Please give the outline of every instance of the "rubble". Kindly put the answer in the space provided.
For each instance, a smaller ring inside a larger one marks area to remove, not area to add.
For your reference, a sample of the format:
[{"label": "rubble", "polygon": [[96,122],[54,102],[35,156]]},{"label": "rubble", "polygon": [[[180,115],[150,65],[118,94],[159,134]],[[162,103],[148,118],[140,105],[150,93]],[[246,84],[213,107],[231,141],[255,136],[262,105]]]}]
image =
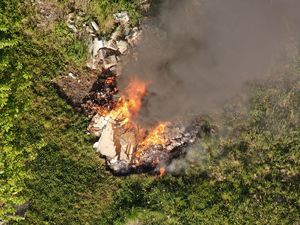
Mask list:
[{"label": "rubble", "polygon": [[117,154],[117,147],[115,142],[114,141],[114,130],[112,121],[109,120],[105,126],[101,134],[101,136],[96,147],[96,151],[100,153],[100,154],[104,156],[109,160],[113,159]]},{"label": "rubble", "polygon": [[109,120],[109,118],[107,117],[101,116],[98,114],[96,114],[92,119],[87,129],[90,133],[97,137],[100,137],[103,130],[106,126]]},{"label": "rubble", "polygon": [[75,25],[74,16],[75,16],[74,13],[69,13],[71,14],[67,15],[67,19],[66,23],[68,28],[75,33],[79,32],[78,31],[78,30]]},{"label": "rubble", "polygon": [[[166,164],[178,154],[183,154],[186,146],[193,144],[198,137],[199,129],[195,126],[185,127],[177,125],[168,125],[161,135],[165,141],[163,143],[157,142],[143,144],[145,140],[149,137],[149,130],[144,130],[140,133],[139,128],[124,118],[120,120],[116,117],[111,117],[109,113],[117,106],[120,99],[118,96],[117,81],[120,58],[136,46],[141,38],[142,32],[138,27],[130,28],[129,23],[129,17],[127,11],[114,14],[115,23],[119,25],[107,40],[100,35],[100,30],[98,24],[94,21],[86,22],[81,25],[90,38],[89,50],[90,56],[85,73],[70,72],[55,82],[60,91],[72,105],[79,107],[92,119],[87,129],[89,133],[99,138],[97,142],[93,145],[95,151],[105,158],[107,167],[115,174],[122,175],[130,173],[137,173],[149,171],[153,171]],[[75,26],[74,15],[70,15],[67,24],[69,28],[76,32],[77,27]]]},{"label": "rubble", "polygon": [[103,60],[103,68],[106,69],[110,69],[112,67],[116,66],[118,62],[118,59],[116,55],[112,55],[107,57]]},{"label": "rubble", "polygon": [[[99,35],[99,26],[96,21],[84,22],[80,19],[84,16],[79,17],[72,13],[66,16],[66,22],[68,27],[77,34],[86,32],[82,37],[89,36],[89,51],[90,57],[86,64],[87,68],[82,72],[75,75],[75,74],[71,72],[67,75],[53,81],[62,97],[66,99],[71,104],[76,108],[80,110],[82,109],[90,116],[94,115],[99,106],[111,109],[114,103],[114,96],[117,92],[115,78],[119,75],[120,67],[120,63],[121,56],[129,53],[131,48],[137,44],[141,36],[141,30],[136,27],[134,28],[130,28],[129,23],[129,15],[125,12],[115,13],[114,18],[119,25],[107,40]],[[114,77],[113,82],[111,83],[105,83],[105,80],[109,77]],[[80,30],[80,22],[82,22],[82,29]]]},{"label": "rubble", "polygon": [[105,41],[96,37],[97,38],[94,38],[90,47],[92,56],[95,57],[99,54],[99,50],[104,48],[105,46]]},{"label": "rubble", "polygon": [[121,41],[117,41],[116,43],[118,51],[122,54],[126,54],[129,47],[128,43],[126,41],[120,40]]},{"label": "rubble", "polygon": [[136,27],[135,26],[126,38],[127,41],[130,46],[136,46],[137,44],[140,40],[142,35],[142,31],[138,28]]},{"label": "rubble", "polygon": [[[127,130],[127,129],[120,125],[115,121],[105,118],[100,119],[102,116],[96,115],[95,117],[99,122],[100,131],[101,135],[98,142],[94,146],[97,152],[101,154],[106,160],[107,167],[115,174],[120,175],[125,175],[131,173],[137,173],[156,170],[160,165],[165,165],[172,159],[178,155],[184,154],[185,147],[194,143],[195,143],[199,135],[200,128],[196,123],[186,128],[178,126],[169,126],[164,133],[164,138],[167,140],[165,145],[155,144],[149,146],[141,152],[139,150],[140,146],[139,145],[139,139],[136,135],[136,131],[132,129]],[[109,121],[106,126],[103,126],[103,120]],[[92,121],[95,122],[94,117]]]},{"label": "rubble", "polygon": [[124,24],[128,23],[130,19],[129,18],[128,13],[125,11],[117,13],[116,13],[113,15],[116,23],[119,23]]}]

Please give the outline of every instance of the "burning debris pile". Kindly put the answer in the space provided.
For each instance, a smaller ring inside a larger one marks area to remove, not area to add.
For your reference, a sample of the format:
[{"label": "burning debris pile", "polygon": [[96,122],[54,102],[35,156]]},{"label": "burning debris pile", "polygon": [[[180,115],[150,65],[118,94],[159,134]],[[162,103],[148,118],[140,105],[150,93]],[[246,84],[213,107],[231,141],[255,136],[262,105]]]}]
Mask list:
[{"label": "burning debris pile", "polygon": [[184,153],[184,147],[195,142],[197,138],[200,129],[196,123],[186,128],[182,126],[175,126],[167,122],[161,122],[152,128],[148,129],[141,127],[134,121],[134,117],[138,114],[141,107],[143,98],[146,94],[146,84],[137,80],[132,80],[124,93],[115,104],[113,110],[108,110],[102,107],[98,107],[96,116],[94,116],[88,129],[90,132],[99,137],[99,141],[94,144],[96,151],[106,158],[107,166],[116,174],[122,175],[135,172],[141,172],[157,170],[164,167],[169,161],[177,155]]},{"label": "burning debris pile", "polygon": [[[120,74],[119,67],[120,57],[125,54],[136,45],[141,35],[140,29],[129,27],[129,18],[126,12],[122,12],[114,15],[115,21],[119,25],[113,33],[108,41],[98,35],[99,27],[93,20],[89,26],[85,25],[85,27],[90,33],[90,58],[87,64],[86,72],[91,76],[79,76],[75,72],[61,78],[56,84],[61,93],[75,106],[88,115],[91,119],[88,131],[99,139],[94,145],[95,151],[105,158],[108,168],[115,174],[123,175],[130,173],[137,173],[149,171],[157,171],[164,172],[164,167],[175,157],[184,153],[185,146],[195,143],[200,129],[196,123],[188,127],[181,125],[175,125],[165,121],[160,122],[151,128],[145,128],[135,121],[135,118],[138,114],[142,106],[143,99],[147,94],[147,87],[148,83],[140,80],[134,79],[130,81],[128,87],[120,94],[117,85],[117,79]],[[73,25],[72,20],[68,19],[68,25]],[[73,29],[75,25],[69,27]],[[77,27],[74,31],[78,32]]]}]

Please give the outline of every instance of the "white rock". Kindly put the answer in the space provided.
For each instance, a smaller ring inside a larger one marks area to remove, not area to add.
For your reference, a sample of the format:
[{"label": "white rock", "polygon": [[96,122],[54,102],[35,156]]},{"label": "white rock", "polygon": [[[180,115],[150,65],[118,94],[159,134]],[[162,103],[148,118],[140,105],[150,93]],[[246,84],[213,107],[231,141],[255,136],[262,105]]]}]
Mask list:
[{"label": "white rock", "polygon": [[95,142],[93,145],[93,148],[96,149],[98,148],[99,142]]}]

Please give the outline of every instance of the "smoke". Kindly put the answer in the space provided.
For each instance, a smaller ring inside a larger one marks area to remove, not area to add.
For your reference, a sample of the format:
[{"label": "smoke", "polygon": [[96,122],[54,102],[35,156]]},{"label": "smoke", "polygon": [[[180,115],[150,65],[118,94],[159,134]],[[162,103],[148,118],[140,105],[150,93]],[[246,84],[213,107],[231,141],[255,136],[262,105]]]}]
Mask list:
[{"label": "smoke", "polygon": [[177,159],[172,160],[170,164],[166,166],[166,170],[168,173],[175,174],[181,174],[187,172],[189,169],[197,167],[199,169],[205,170],[206,167],[209,160],[209,154],[207,150],[203,147],[202,147],[200,143],[198,143],[191,146],[186,150],[186,154],[182,157]]},{"label": "smoke", "polygon": [[273,66],[284,62],[287,47],[290,43],[292,38],[298,38],[298,34],[300,15],[298,11],[300,4],[299,0],[165,0],[161,3],[159,16],[148,23],[144,30],[143,38],[136,50],[137,57],[128,58],[122,82],[126,84],[133,76],[145,81],[150,81],[149,90],[138,119],[146,124],[183,117],[188,114],[195,114],[208,113],[221,106],[225,101],[241,92],[245,83],[257,79],[269,73]]}]

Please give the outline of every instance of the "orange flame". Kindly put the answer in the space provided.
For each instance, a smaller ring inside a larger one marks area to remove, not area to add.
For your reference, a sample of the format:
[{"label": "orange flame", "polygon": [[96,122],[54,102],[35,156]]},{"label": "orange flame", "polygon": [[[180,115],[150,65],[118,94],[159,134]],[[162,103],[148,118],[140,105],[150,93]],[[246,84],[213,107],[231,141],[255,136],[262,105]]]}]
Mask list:
[{"label": "orange flame", "polygon": [[165,174],[166,170],[164,167],[160,167],[159,172],[160,173],[159,176],[161,177]]},{"label": "orange flame", "polygon": [[138,145],[138,149],[136,153],[135,154],[136,157],[139,157],[142,152],[150,146],[155,145],[164,145],[166,141],[164,137],[165,130],[168,123],[166,122],[161,122],[163,123],[159,123],[156,127],[151,130],[150,131],[146,138]]},{"label": "orange flame", "polygon": [[126,89],[125,92],[127,96],[129,104],[129,110],[133,117],[134,116],[139,112],[139,111],[142,105],[142,101],[144,97],[146,94],[147,89],[146,88],[146,84],[143,82],[136,79],[131,82],[130,83]]},{"label": "orange flame", "polygon": [[136,79],[133,79],[129,84],[127,88],[125,89],[124,94],[119,100],[116,105],[115,109],[109,112],[106,112],[105,115],[108,115],[112,119],[116,121],[120,121],[125,127],[136,129],[135,130],[137,137],[142,137],[143,139],[138,145],[135,154],[135,158],[138,158],[141,154],[143,152],[149,147],[153,145],[164,145],[166,141],[164,137],[165,129],[168,123],[163,123],[165,122],[160,123],[155,127],[149,130],[145,138],[145,130],[139,128],[138,124],[135,123],[133,119],[139,112],[141,108],[143,99],[146,94],[147,89],[146,87],[146,83]]},{"label": "orange flame", "polygon": [[115,80],[115,78],[113,77],[108,77],[105,82],[108,84],[112,84]]},{"label": "orange flame", "polygon": [[129,85],[125,90],[125,91],[124,95],[120,98],[115,109],[108,113],[109,116],[114,120],[119,120],[124,122],[122,123],[127,123],[132,120],[133,117],[137,115],[142,105],[142,100],[146,93],[146,84],[138,80],[132,80]]}]

